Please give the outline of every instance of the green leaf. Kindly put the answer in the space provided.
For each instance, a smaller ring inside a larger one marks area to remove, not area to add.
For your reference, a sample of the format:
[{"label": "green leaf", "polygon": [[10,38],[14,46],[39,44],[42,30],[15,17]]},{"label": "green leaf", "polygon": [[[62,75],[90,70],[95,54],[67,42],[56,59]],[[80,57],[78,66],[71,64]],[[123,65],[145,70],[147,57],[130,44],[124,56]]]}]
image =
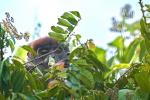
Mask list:
[{"label": "green leaf", "polygon": [[117,38],[110,43],[108,43],[109,46],[114,47],[118,49],[123,49],[124,45],[124,41],[123,37],[119,36]]},{"label": "green leaf", "polygon": [[54,86],[53,88],[44,90],[44,91],[37,92],[36,95],[42,98],[48,98],[49,96],[49,98],[53,96],[58,92],[59,88],[58,86]]},{"label": "green leaf", "polygon": [[100,69],[98,70],[104,72],[108,70],[108,68],[100,61],[98,59],[94,52],[90,50],[88,50],[89,54],[87,55],[85,59],[87,60],[87,63],[91,64],[98,69]]},{"label": "green leaf", "polygon": [[19,92],[24,88],[25,76],[25,72],[22,70],[17,70],[13,72],[12,75],[11,79],[12,83],[12,88],[14,92]]},{"label": "green leaf", "polygon": [[12,52],[13,52],[15,48],[14,45],[13,41],[9,39],[7,39],[7,41],[10,47]]},{"label": "green leaf", "polygon": [[95,84],[93,76],[91,72],[85,69],[81,68],[79,68],[80,73],[77,75],[78,79],[81,81],[82,81],[83,84],[88,88],[94,88]]},{"label": "green leaf", "polygon": [[71,13],[66,12],[60,17],[67,20],[72,24],[75,25],[77,25],[78,22],[75,18]]},{"label": "green leaf", "polygon": [[24,69],[25,67],[22,62],[17,59],[12,59],[13,64],[17,67],[15,68]]},{"label": "green leaf", "polygon": [[7,59],[3,61],[0,63],[0,87],[3,89],[1,90],[8,91],[10,87],[9,82],[11,77],[10,76],[10,71],[9,66],[10,68],[9,60]]},{"label": "green leaf", "polygon": [[[119,89],[118,96],[118,100],[127,100],[127,95],[130,99],[131,100],[141,100],[139,97],[138,99],[138,94],[137,96],[134,90],[125,89],[121,89],[120,91]],[[142,100],[143,100],[144,99],[142,99]]]},{"label": "green leaf", "polygon": [[[65,84],[62,83],[60,84],[62,88],[63,87],[65,90],[66,91],[67,89],[67,93],[68,92],[72,95],[77,97],[78,95],[75,90],[75,88],[74,90],[71,86],[71,88],[69,87]],[[63,98],[59,99],[62,100],[62,99]],[[64,92],[64,91],[63,90],[63,92]],[[59,91],[59,93],[60,93],[60,92]]]},{"label": "green leaf", "polygon": [[29,52],[34,56],[36,55],[36,53],[31,47],[27,45],[24,45],[20,47]]},{"label": "green leaf", "polygon": [[67,21],[61,18],[58,18],[58,23],[57,24],[67,27],[72,27],[72,25]]},{"label": "green leaf", "polygon": [[107,61],[107,64],[110,68],[112,66],[115,58],[114,56],[112,57]]},{"label": "green leaf", "polygon": [[146,53],[145,42],[143,39],[140,44],[140,51],[139,56],[139,60],[142,61]]},{"label": "green leaf", "polygon": [[150,92],[150,73],[146,71],[142,71],[135,74],[135,79],[137,83],[142,90],[146,92]]},{"label": "green leaf", "polygon": [[69,58],[70,61],[73,60],[74,57],[80,55],[80,51],[82,51],[82,48],[78,47],[79,48],[74,49],[70,54],[68,58]]},{"label": "green leaf", "polygon": [[78,33],[76,36],[75,34],[77,41],[80,41],[81,37],[80,33],[79,35]]},{"label": "green leaf", "polygon": [[34,88],[36,91],[37,87],[37,83],[36,79],[32,76],[32,74],[27,72],[26,76],[28,79],[28,85],[29,83],[33,90]]},{"label": "green leaf", "polygon": [[125,62],[127,63],[131,62],[132,59],[135,54],[136,50],[136,49],[140,43],[141,42],[139,38],[136,38],[135,40],[134,38],[134,42],[133,40],[128,47],[125,52],[125,56],[124,54],[125,58]]},{"label": "green leaf", "polygon": [[141,33],[145,40],[145,45],[148,52],[150,55],[150,33],[149,29],[143,19],[142,18],[140,22],[141,28]]},{"label": "green leaf", "polygon": [[85,59],[79,59],[75,60],[74,62],[74,60],[71,62],[78,66],[81,67],[79,66],[86,67],[90,67],[91,65],[87,63]]},{"label": "green leaf", "polygon": [[57,33],[67,34],[67,32],[64,32],[66,31],[62,28],[58,26],[51,26],[51,30]]},{"label": "green leaf", "polygon": [[4,95],[3,96],[0,92],[0,99],[3,100],[7,100]]},{"label": "green leaf", "polygon": [[140,21],[137,21],[130,24],[127,24],[127,29],[130,33],[131,35],[135,35],[136,31],[135,33],[136,30],[140,30],[141,26],[140,28]]},{"label": "green leaf", "polygon": [[[4,60],[0,62],[0,79],[2,78],[3,74],[4,61]],[[1,82],[2,81],[0,81],[0,82]]]},{"label": "green leaf", "polygon": [[27,56],[27,52],[29,52],[21,47],[17,47],[19,48],[16,48],[14,56],[19,58],[25,61]]},{"label": "green leaf", "polygon": [[109,72],[106,72],[108,73],[104,76],[106,77],[110,76],[112,73],[116,72],[121,69],[126,69],[130,67],[130,64],[122,63],[121,64],[117,64],[111,67]]},{"label": "green leaf", "polygon": [[128,68],[130,67],[130,65],[125,63],[120,63],[122,64],[117,64],[111,67],[111,70],[115,71],[115,70]]},{"label": "green leaf", "polygon": [[145,35],[146,31],[146,27],[145,23],[143,19],[140,20],[141,30],[141,35],[142,33],[143,37],[147,37]]},{"label": "green leaf", "polygon": [[76,16],[81,19],[80,13],[77,11],[69,11]]},{"label": "green leaf", "polygon": [[97,57],[102,63],[106,63],[106,50],[102,49],[103,48],[96,47],[95,52],[95,53]]},{"label": "green leaf", "polygon": [[61,33],[50,32],[48,33],[50,37],[60,42],[64,42],[65,40],[64,34],[63,36]]},{"label": "green leaf", "polygon": [[145,5],[146,7],[148,12],[150,12],[150,5],[146,4]]},{"label": "green leaf", "polygon": [[145,39],[145,45],[148,52],[150,55],[150,40],[149,39]]}]

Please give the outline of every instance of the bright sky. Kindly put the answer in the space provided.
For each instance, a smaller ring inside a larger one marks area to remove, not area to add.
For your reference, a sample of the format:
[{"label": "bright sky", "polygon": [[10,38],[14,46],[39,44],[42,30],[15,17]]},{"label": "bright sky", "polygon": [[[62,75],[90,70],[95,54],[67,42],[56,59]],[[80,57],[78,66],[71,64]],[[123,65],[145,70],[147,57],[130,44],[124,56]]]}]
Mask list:
[{"label": "bright sky", "polygon": [[[46,35],[50,30],[50,26],[55,25],[56,25],[57,21],[57,18],[63,14],[66,11],[76,10],[80,12],[82,19],[76,29],[76,32],[82,35],[82,39],[85,40],[92,38],[96,44],[97,45],[101,47],[106,47],[106,43],[110,42],[118,34],[114,33],[116,34],[110,32],[109,29],[111,26],[111,17],[114,16],[118,18],[120,12],[120,8],[124,6],[125,4],[130,3],[132,7],[135,12],[135,16],[134,20],[138,20],[141,16],[140,8],[139,7],[138,0],[0,0],[0,20],[5,17],[5,12],[9,12],[11,16],[13,16],[15,20],[15,25],[18,30],[19,31],[24,32],[28,31],[32,34],[34,33],[34,29],[38,21],[42,24],[41,33],[41,35]],[[147,1],[148,3],[148,0],[144,0]]]}]

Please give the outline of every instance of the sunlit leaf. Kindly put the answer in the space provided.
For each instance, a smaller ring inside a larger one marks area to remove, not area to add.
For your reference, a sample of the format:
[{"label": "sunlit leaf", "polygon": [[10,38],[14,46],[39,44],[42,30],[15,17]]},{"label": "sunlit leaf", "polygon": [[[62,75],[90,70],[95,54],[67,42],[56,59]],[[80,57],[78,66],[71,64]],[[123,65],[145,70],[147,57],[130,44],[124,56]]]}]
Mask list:
[{"label": "sunlit leaf", "polygon": [[20,47],[16,48],[14,56],[18,57],[23,60],[25,61],[25,60],[27,56],[28,51]]},{"label": "sunlit leaf", "polygon": [[67,32],[64,32],[66,31],[62,28],[58,26],[51,26],[51,30],[57,33],[67,34]]},{"label": "sunlit leaf", "polygon": [[73,14],[79,18],[81,18],[80,13],[77,11],[71,11],[72,15]]},{"label": "sunlit leaf", "polygon": [[72,27],[72,25],[67,21],[61,18],[58,18],[58,23],[57,24],[68,27]]},{"label": "sunlit leaf", "polygon": [[27,45],[24,45],[20,47],[29,52],[34,56],[36,55],[36,53],[31,47]]},{"label": "sunlit leaf", "polygon": [[78,35],[75,35],[78,42],[81,38],[81,35],[80,34],[76,34]]},{"label": "sunlit leaf", "polygon": [[101,62],[106,63],[106,51],[104,49],[97,47],[96,46],[95,52],[97,57]]},{"label": "sunlit leaf", "polygon": [[137,38],[133,41],[132,41],[128,47],[125,52],[125,59],[126,63],[129,63],[132,59],[135,54],[136,49],[140,42],[140,40],[141,39]]},{"label": "sunlit leaf", "polygon": [[48,85],[48,89],[51,89],[52,88],[60,82],[56,80],[53,80],[49,82]]},{"label": "sunlit leaf", "polygon": [[49,36],[54,39],[60,42],[64,42],[65,38],[61,33],[49,32]]},{"label": "sunlit leaf", "polygon": [[117,38],[110,43],[108,45],[112,47],[119,48],[117,49],[122,49],[124,46],[124,39],[120,36],[117,37]]},{"label": "sunlit leaf", "polygon": [[109,73],[108,71],[105,77],[107,77],[111,75],[113,73],[121,69],[126,69],[130,67],[130,65],[125,63],[120,63],[122,64],[117,64],[112,66],[110,69]]},{"label": "sunlit leaf", "polygon": [[92,41],[88,41],[87,44],[88,48],[93,51],[95,51],[96,47],[94,43]]},{"label": "sunlit leaf", "polygon": [[67,20],[72,24],[75,25],[77,25],[78,22],[75,18],[71,13],[66,12],[60,17]]}]

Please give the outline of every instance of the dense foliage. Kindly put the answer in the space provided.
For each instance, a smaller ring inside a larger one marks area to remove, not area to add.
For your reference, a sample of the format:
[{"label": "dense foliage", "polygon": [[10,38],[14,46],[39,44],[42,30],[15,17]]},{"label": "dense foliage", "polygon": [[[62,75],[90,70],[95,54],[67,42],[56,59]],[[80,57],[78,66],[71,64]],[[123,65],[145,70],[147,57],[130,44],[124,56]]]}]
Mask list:
[{"label": "dense foliage", "polygon": [[[80,13],[76,11],[65,12],[58,20],[57,26],[51,26],[51,32],[49,32],[49,36],[55,39],[65,46],[70,46],[70,54],[68,58],[69,63],[68,68],[63,68],[62,69],[63,65],[55,66],[53,60],[49,60],[49,63],[53,64],[52,68],[47,69],[47,73],[43,73],[38,70],[33,69],[30,73],[26,69],[26,65],[32,61],[25,62],[26,52],[30,52],[35,55],[35,53],[28,45],[21,46],[14,54],[16,39],[20,39],[24,38],[26,41],[29,37],[29,33],[18,33],[16,29],[13,24],[14,20],[7,12],[6,15],[6,19],[0,23],[0,100],[66,100],[110,100],[108,99],[115,100],[150,100],[150,23],[148,22],[149,18],[148,14],[150,13],[150,5],[144,5],[141,0],[139,0],[139,4],[141,7],[141,11],[143,15],[140,21],[134,22],[132,24],[127,23],[127,20],[133,18],[133,12],[130,5],[126,5],[122,8],[121,15],[122,20],[120,22],[114,18],[112,18],[113,25],[111,31],[119,32],[120,34],[117,38],[108,44],[109,48],[113,50],[113,55],[106,58],[106,54],[110,55],[108,51],[103,49],[96,46],[91,39],[87,40],[84,44],[80,41],[81,37],[80,35],[75,33],[74,29],[78,24],[81,19]],[[47,82],[48,79],[52,79],[54,80],[48,83]],[[127,36],[125,34],[127,33],[131,33]]]}]

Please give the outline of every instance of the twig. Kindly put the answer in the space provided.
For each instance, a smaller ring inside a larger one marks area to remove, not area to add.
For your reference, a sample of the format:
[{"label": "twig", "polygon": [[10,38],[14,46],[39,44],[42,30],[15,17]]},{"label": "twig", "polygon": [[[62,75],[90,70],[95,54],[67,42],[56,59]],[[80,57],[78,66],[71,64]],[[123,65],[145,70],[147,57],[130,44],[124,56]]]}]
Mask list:
[{"label": "twig", "polygon": [[144,15],[145,11],[143,8],[144,6],[142,0],[139,0],[139,2],[141,9],[142,15],[145,23],[147,23],[145,13]]},{"label": "twig", "polygon": [[130,68],[122,75],[120,77],[115,83],[114,87],[118,86],[119,81],[122,79],[123,79],[124,76],[129,74],[132,70],[133,69],[141,65],[141,63],[135,63],[133,64],[132,64]]}]

